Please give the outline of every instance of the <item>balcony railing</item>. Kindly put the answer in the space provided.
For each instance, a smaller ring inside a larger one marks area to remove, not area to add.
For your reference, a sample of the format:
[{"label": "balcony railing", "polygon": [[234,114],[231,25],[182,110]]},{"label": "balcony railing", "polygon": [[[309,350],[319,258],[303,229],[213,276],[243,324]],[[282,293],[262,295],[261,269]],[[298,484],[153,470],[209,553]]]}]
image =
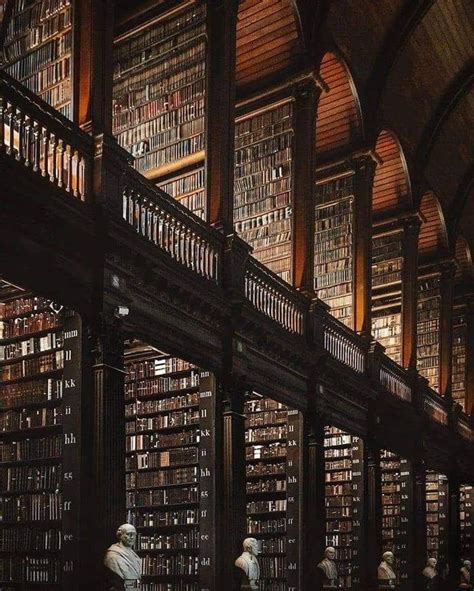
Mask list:
[{"label": "balcony railing", "polygon": [[269,271],[266,267],[252,257],[248,261],[245,276],[245,294],[247,299],[257,310],[273,320],[289,332],[300,335],[304,334],[305,322],[305,315],[308,305],[306,298],[297,292],[287,284]]},{"label": "balcony railing", "polygon": [[154,185],[133,169],[129,168],[126,172],[123,193],[123,218],[142,236],[165,252],[173,259],[195,273],[218,284],[220,277],[221,254],[223,250],[223,241],[220,234],[208,226],[184,207]]},{"label": "balcony railing", "polygon": [[348,366],[356,372],[362,374],[366,371],[366,358],[367,350],[361,337],[352,331],[339,321],[328,313],[325,316],[323,322],[324,347],[329,354],[343,364]]},{"label": "balcony railing", "polygon": [[443,398],[436,392],[432,388],[427,388],[424,395],[424,412],[430,416],[433,420],[439,423],[444,425],[448,425],[448,413],[446,408],[444,402]]},{"label": "balcony railing", "polygon": [[84,201],[88,198],[91,187],[91,179],[93,155],[93,141],[91,137],[3,71],[0,70],[0,151],[23,165],[61,190],[79,200]]},{"label": "balcony railing", "polygon": [[460,416],[458,420],[458,431],[460,435],[468,441],[473,441],[473,433],[470,422],[468,417]]},{"label": "balcony railing", "polygon": [[397,364],[391,359],[383,354],[380,369],[380,382],[385,389],[392,394],[404,400],[408,401],[412,401],[412,389],[408,379],[408,375],[406,371]]}]

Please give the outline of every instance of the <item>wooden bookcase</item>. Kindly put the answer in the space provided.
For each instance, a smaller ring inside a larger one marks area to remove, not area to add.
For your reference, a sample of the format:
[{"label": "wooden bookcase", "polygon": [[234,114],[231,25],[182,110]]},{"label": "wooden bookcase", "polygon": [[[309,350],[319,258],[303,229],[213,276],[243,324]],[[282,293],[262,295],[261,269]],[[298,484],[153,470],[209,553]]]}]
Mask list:
[{"label": "wooden bookcase", "polygon": [[449,510],[448,485],[447,477],[441,474],[432,472],[428,472],[426,476],[426,511],[427,533],[427,548],[428,556],[436,558],[440,561],[446,562],[448,559],[448,514]]},{"label": "wooden bookcase", "polygon": [[440,326],[441,304],[441,277],[439,273],[419,277],[418,285],[417,312],[417,369],[422,376],[428,379],[430,387],[438,391],[440,386]]},{"label": "wooden bookcase", "polygon": [[4,51],[6,71],[40,97],[67,117],[72,118],[71,105],[72,39],[72,18],[73,4],[71,0],[13,0],[13,6],[5,37]]},{"label": "wooden bookcase", "polygon": [[263,397],[254,393],[245,401],[246,433],[246,481],[247,503],[247,534],[259,541],[262,553],[259,557],[263,590],[269,591],[298,590],[301,573],[299,540],[300,534],[300,476],[301,426],[300,412],[291,410],[286,406],[267,397]]},{"label": "wooden bookcase", "polygon": [[376,232],[372,240],[372,336],[385,347],[387,355],[397,363],[401,365],[402,320],[402,282],[403,260],[403,230],[393,230],[380,233]]},{"label": "wooden bookcase", "polygon": [[351,435],[334,427],[325,427],[325,469],[326,541],[326,546],[335,547],[340,589],[347,590],[361,589],[361,570],[363,558],[363,538],[361,530],[363,516],[364,490],[363,464],[364,452],[362,439]]},{"label": "wooden bookcase", "polygon": [[396,562],[396,570],[399,588],[403,591],[409,583],[411,562],[413,558],[411,551],[410,529],[412,516],[411,509],[413,502],[413,475],[409,461],[387,450],[382,450],[381,457],[382,497],[382,552],[389,551],[393,552]]},{"label": "wooden bookcase", "polygon": [[355,174],[351,169],[329,175],[319,171],[316,186],[314,251],[314,288],[319,298],[332,307],[330,313],[352,329],[354,319],[354,283],[353,279],[354,239],[354,226]]},{"label": "wooden bookcase", "polygon": [[2,590],[55,589],[66,585],[76,575],[77,559],[80,458],[80,377],[82,336],[80,317],[47,299],[0,280],[0,508],[2,527],[0,534],[0,583]]},{"label": "wooden bookcase", "polygon": [[474,556],[474,487],[467,485],[462,485],[460,488],[460,543],[461,559],[464,560],[468,559],[473,560]]},{"label": "wooden bookcase", "polygon": [[125,390],[127,521],[135,525],[138,532],[137,551],[141,557],[143,566],[142,591],[162,591],[167,590],[194,591],[207,586],[208,569],[214,555],[212,529],[214,501],[209,481],[214,477],[214,470],[206,463],[212,460],[211,446],[214,423],[214,391],[208,388],[208,374],[187,362],[133,341],[125,353],[125,365],[127,373]]},{"label": "wooden bookcase", "polygon": [[467,322],[465,310],[465,305],[458,303],[454,306],[452,319],[453,323],[452,332],[452,376],[451,387],[452,397],[455,402],[461,405],[463,411],[466,411],[466,396],[467,378],[466,355],[467,333]]},{"label": "wooden bookcase", "polygon": [[205,129],[206,83],[207,70],[206,11],[205,2],[182,2],[182,3],[116,38],[114,58],[113,109],[113,132],[120,145],[132,153],[135,158],[135,167],[148,177],[156,180],[158,185],[201,218],[206,218],[206,183],[204,166],[206,135]]},{"label": "wooden bookcase", "polygon": [[292,283],[293,271],[292,267],[293,199],[293,174],[294,114],[293,101],[289,98],[236,118],[235,130],[234,211],[234,226],[240,237],[253,247],[253,255],[288,283]]}]

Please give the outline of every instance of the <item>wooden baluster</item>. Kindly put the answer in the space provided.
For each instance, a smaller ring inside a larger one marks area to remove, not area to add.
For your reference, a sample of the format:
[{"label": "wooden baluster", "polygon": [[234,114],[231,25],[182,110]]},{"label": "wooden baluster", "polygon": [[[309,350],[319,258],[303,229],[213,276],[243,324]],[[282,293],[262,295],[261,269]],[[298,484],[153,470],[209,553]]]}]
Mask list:
[{"label": "wooden baluster", "polygon": [[51,160],[50,181],[55,184],[58,176],[57,171],[57,157],[58,141],[56,135],[52,135],[50,140],[52,143]]},{"label": "wooden baluster", "polygon": [[33,131],[33,145],[32,152],[33,168],[32,166],[34,172],[39,172],[40,170],[40,141],[40,130],[41,128],[38,122],[34,122]]},{"label": "wooden baluster", "polygon": [[17,110],[16,119],[18,123],[18,150],[16,156],[16,160],[19,161],[24,159],[24,140],[25,120],[25,116],[21,111]]},{"label": "wooden baluster", "polygon": [[77,150],[74,150],[73,159],[74,164],[73,185],[73,193],[74,197],[78,198],[80,194],[79,189],[79,154]]},{"label": "wooden baluster", "polygon": [[72,189],[72,160],[73,156],[72,152],[72,148],[69,144],[66,146],[67,162],[66,191],[71,193]]},{"label": "wooden baluster", "polygon": [[50,133],[47,129],[43,129],[43,131],[41,135],[41,139],[43,148],[43,165],[41,169],[41,173],[43,177],[47,177],[49,173],[49,157],[50,137]]},{"label": "wooden baluster", "polygon": [[4,98],[0,96],[0,152],[3,152],[5,148],[5,139],[4,135],[5,127],[5,120],[6,102]]},{"label": "wooden baluster", "polygon": [[126,221],[128,221],[128,196],[127,189],[124,189],[122,196],[122,218]]},{"label": "wooden baluster", "polygon": [[30,167],[31,161],[32,144],[31,139],[31,134],[32,130],[31,119],[29,116],[26,116],[24,126],[24,153],[25,161],[24,163],[26,167]]},{"label": "wooden baluster", "polygon": [[14,154],[14,121],[13,106],[9,106],[7,113],[7,122],[9,134],[8,146],[6,152],[9,156]]},{"label": "wooden baluster", "polygon": [[57,152],[57,178],[55,179],[57,182],[57,186],[61,189],[64,185],[64,153],[65,149],[64,146],[64,142],[62,139],[58,139]]}]

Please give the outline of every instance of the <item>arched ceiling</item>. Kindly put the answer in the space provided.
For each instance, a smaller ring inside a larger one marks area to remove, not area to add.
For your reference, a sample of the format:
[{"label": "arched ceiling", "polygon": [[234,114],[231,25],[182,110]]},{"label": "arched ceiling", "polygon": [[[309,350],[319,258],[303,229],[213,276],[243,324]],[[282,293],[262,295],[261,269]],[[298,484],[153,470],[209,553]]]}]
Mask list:
[{"label": "arched ceiling", "polygon": [[448,253],[448,240],[446,230],[445,222],[439,201],[433,193],[429,192],[424,195],[421,200],[420,209],[422,220],[419,236],[419,240],[418,245],[420,260],[432,259],[440,255],[442,256]]},{"label": "arched ceiling", "polygon": [[[416,181],[427,184],[438,196],[448,222],[454,225],[455,221],[450,213],[462,218],[461,225],[466,226],[467,220],[474,221],[474,203],[472,198],[458,199],[459,190],[468,185],[466,177],[470,175],[474,164],[474,15],[474,2],[470,0],[381,0],[374,5],[373,0],[347,0],[343,2],[331,2],[325,25],[325,33],[343,53],[351,69],[360,94],[366,123],[385,126],[397,133],[411,169],[416,175]],[[474,244],[473,225],[465,232],[472,248]],[[458,206],[461,201],[467,204],[464,211]]]}]

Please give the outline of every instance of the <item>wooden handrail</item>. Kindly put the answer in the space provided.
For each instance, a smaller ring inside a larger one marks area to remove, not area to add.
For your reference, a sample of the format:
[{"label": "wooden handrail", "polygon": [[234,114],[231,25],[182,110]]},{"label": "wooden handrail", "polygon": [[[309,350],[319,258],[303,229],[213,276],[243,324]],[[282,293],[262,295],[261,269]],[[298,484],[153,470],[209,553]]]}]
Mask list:
[{"label": "wooden handrail", "polygon": [[412,389],[407,371],[386,355],[384,353],[381,357],[380,373],[379,378],[381,384],[386,390],[404,400],[408,401],[412,401]]},{"label": "wooden handrail", "polygon": [[425,413],[429,415],[434,420],[444,425],[448,425],[448,412],[446,408],[445,401],[436,391],[429,387],[426,387],[424,394],[424,399],[423,406]]},{"label": "wooden handrail", "polygon": [[324,318],[324,325],[323,329],[324,339],[324,346],[330,355],[360,374],[365,373],[367,365],[367,355],[368,345],[360,336],[330,314],[328,312]]}]

